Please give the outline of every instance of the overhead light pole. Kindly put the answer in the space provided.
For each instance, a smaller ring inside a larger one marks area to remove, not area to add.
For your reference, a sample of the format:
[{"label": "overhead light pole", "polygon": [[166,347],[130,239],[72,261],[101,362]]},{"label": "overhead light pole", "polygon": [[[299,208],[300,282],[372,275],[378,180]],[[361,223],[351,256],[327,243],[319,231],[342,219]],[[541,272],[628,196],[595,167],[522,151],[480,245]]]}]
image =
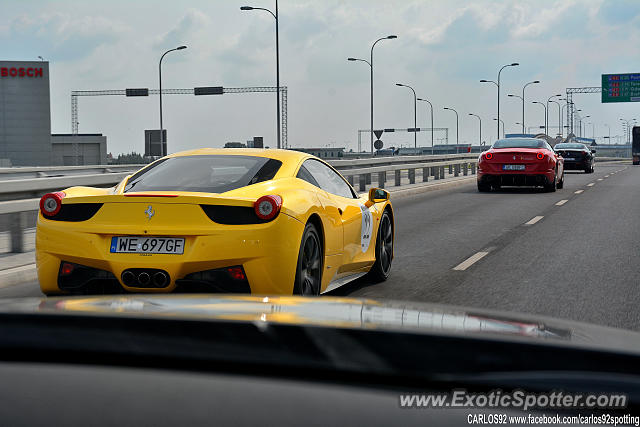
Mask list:
[{"label": "overhead light pole", "polygon": [[482,121],[480,116],[476,114],[470,113],[468,114],[471,116],[473,116],[478,118],[479,122],[479,146],[482,146]]},{"label": "overhead light pole", "polygon": [[546,103],[545,118],[545,122],[546,130],[547,134],[549,131],[548,127],[549,123],[549,118],[548,114],[549,108],[549,103],[553,97],[554,98],[563,96],[560,94],[555,94],[557,95],[553,95],[548,98]]},{"label": "overhead light pole", "polygon": [[525,90],[529,85],[534,84],[539,84],[540,82],[539,80],[535,80],[527,83],[523,86],[522,93],[522,132],[524,135],[525,131]]},{"label": "overhead light pole", "polygon": [[434,131],[433,110],[433,106],[431,102],[427,100],[422,98],[418,98],[417,100],[419,101],[426,102],[428,103],[430,107],[431,117],[431,153],[433,156],[434,152]]},{"label": "overhead light pole", "polygon": [[[503,69],[509,67],[517,66],[520,64],[513,62],[515,63],[508,64],[503,66],[499,69],[497,78],[497,82],[492,81],[488,80],[480,80],[480,82],[484,82],[482,83],[489,82],[494,83],[497,87],[497,119],[500,120],[500,83],[501,73]],[[498,135],[499,133],[499,127],[500,123],[498,123]]]},{"label": "overhead light pole", "polygon": [[413,87],[400,83],[396,83],[396,86],[409,88],[413,92],[414,98],[414,148],[417,148],[417,96],[415,91]]},{"label": "overhead light pole", "polygon": [[277,101],[276,105],[277,127],[277,148],[281,148],[281,134],[280,111],[280,85],[279,62],[279,25],[278,4],[278,0],[275,0],[275,13],[266,8],[246,6],[239,7],[241,11],[247,11],[258,10],[267,12],[272,15],[275,20],[276,67],[276,95]]},{"label": "overhead light pole", "polygon": [[608,129],[608,136],[607,138],[610,145],[611,143],[611,129],[609,124],[604,124]]},{"label": "overhead light pole", "polygon": [[160,133],[161,147],[162,155],[166,157],[168,150],[166,146],[166,140],[164,135],[163,118],[162,90],[162,62],[165,56],[169,53],[175,51],[182,50],[188,48],[184,44],[175,48],[168,50],[164,52],[159,61],[159,99]]},{"label": "overhead light pole", "polygon": [[561,113],[561,105],[558,101],[552,100],[550,100],[551,103],[555,103],[558,107],[558,132],[557,136],[561,136]]},{"label": "overhead light pole", "polygon": [[[542,105],[545,111],[545,115],[544,116],[546,120],[547,108],[546,105],[544,103],[536,101],[534,101],[531,103]],[[546,121],[545,122],[544,129],[546,135],[547,130],[546,123]]]},{"label": "overhead light pole", "polygon": [[[453,111],[456,115],[456,145],[459,145],[459,118],[458,113],[455,109],[447,107],[444,107],[444,110],[448,110]],[[456,149],[456,153],[458,149],[458,147],[457,146]]]},{"label": "overhead light pole", "polygon": [[[373,155],[374,149],[374,86],[374,63],[373,58],[374,48],[379,41],[386,40],[395,39],[398,37],[395,35],[391,35],[377,39],[372,45],[370,52],[370,61],[360,60],[369,64],[370,68],[370,124],[371,152]],[[348,58],[349,61],[357,61],[360,59],[354,58]]]},{"label": "overhead light pole", "polygon": [[[498,121],[498,132],[499,132],[500,126],[501,123],[502,125],[503,132],[502,133],[504,139],[505,131],[505,124],[503,120],[502,119],[498,120],[497,118],[493,118],[494,121]],[[496,140],[497,139],[501,139],[500,137],[500,133],[498,133]]]}]

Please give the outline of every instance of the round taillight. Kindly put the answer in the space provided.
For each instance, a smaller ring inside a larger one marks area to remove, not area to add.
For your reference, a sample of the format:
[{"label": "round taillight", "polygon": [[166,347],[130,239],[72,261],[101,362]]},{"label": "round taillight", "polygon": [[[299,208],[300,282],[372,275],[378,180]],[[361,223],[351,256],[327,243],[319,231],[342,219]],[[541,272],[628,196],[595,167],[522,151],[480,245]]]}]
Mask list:
[{"label": "round taillight", "polygon": [[485,157],[487,160],[491,160],[493,158],[493,154],[491,152],[487,152],[485,155]]},{"label": "round taillight", "polygon": [[542,153],[537,153],[537,155],[536,156],[538,160],[541,160],[546,156]]},{"label": "round taillight", "polygon": [[265,220],[270,220],[276,217],[278,214],[282,205],[282,197],[275,195],[267,195],[259,198],[254,204],[254,209],[256,214],[260,219]]},{"label": "round taillight", "polygon": [[41,198],[40,203],[40,210],[43,215],[50,217],[56,215],[60,211],[61,207],[61,201],[65,194],[64,192],[55,192],[46,194]]}]

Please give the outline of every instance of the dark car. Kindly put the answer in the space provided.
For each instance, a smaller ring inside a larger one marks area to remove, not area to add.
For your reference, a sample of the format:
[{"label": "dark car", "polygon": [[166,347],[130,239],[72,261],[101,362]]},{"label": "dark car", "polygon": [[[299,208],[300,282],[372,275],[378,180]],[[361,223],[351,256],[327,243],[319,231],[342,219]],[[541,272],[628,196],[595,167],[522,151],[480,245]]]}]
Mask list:
[{"label": "dark car", "polygon": [[587,173],[593,173],[594,171],[595,158],[594,154],[596,151],[591,149],[584,144],[578,143],[560,143],[555,145],[554,150],[563,157],[564,161],[565,170],[583,170]]}]

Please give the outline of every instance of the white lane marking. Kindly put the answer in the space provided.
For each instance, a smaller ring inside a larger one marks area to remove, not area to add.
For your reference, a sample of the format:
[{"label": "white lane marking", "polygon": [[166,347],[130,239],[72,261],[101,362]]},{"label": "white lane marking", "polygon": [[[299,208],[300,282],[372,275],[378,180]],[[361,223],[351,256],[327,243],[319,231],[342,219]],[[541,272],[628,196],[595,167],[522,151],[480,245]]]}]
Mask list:
[{"label": "white lane marking", "polygon": [[587,186],[591,187],[595,185],[595,183],[591,183],[587,185]]},{"label": "white lane marking", "polygon": [[605,175],[604,178],[608,178],[609,176],[610,175]]},{"label": "white lane marking", "polygon": [[525,225],[533,225],[542,219],[545,216],[536,216],[532,218],[532,219],[525,223]]},{"label": "white lane marking", "polygon": [[562,200],[556,203],[555,205],[557,206],[561,206],[568,202],[568,200],[564,199],[566,200]]},{"label": "white lane marking", "polygon": [[480,251],[470,257],[452,269],[454,270],[463,271],[465,270],[478,261],[488,254],[490,252],[486,252]]},{"label": "white lane marking", "polygon": [[597,181],[603,181],[603,179],[602,178],[598,178]]},{"label": "white lane marking", "polygon": [[575,194],[580,194],[585,191],[581,189],[582,190],[578,190],[573,193]]}]

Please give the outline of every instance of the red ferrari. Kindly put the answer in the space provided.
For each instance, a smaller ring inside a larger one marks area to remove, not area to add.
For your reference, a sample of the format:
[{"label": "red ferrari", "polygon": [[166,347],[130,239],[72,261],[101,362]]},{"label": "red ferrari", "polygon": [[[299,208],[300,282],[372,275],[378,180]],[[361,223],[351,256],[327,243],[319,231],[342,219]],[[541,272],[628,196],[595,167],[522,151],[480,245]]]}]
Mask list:
[{"label": "red ferrari", "polygon": [[562,188],[564,183],[564,161],[545,140],[533,138],[509,138],[496,141],[491,148],[480,155],[478,162],[477,184],[479,192],[485,192],[505,186],[542,186],[547,191],[552,192]]}]

